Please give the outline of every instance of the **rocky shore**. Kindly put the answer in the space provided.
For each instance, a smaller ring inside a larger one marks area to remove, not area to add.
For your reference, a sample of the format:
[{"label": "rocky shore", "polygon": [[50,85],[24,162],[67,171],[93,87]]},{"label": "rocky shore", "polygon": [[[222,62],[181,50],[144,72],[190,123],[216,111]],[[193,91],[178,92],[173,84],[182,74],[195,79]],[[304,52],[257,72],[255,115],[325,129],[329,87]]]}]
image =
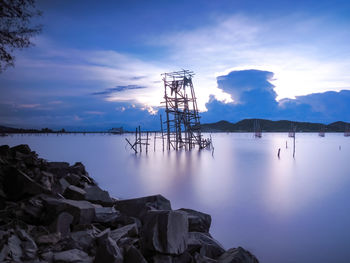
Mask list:
[{"label": "rocky shore", "polygon": [[240,247],[226,250],[210,235],[211,216],[191,209],[172,210],[169,200],[160,195],[124,200],[118,200],[111,197],[108,192],[101,189],[86,171],[82,163],[69,164],[64,162],[49,162],[40,158],[26,145],[19,145],[11,148],[5,145],[0,147],[0,262],[48,262],[145,263],[149,262],[160,263],[213,263],[258,263],[257,259],[249,252]]}]

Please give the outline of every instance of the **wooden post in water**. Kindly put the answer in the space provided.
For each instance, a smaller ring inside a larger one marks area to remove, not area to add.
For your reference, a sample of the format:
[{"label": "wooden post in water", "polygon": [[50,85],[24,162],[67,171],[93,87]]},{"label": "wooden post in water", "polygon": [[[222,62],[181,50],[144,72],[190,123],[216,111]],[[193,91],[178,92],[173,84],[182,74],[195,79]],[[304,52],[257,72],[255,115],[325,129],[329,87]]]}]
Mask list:
[{"label": "wooden post in water", "polygon": [[148,153],[148,142],[149,138],[148,140],[149,136],[149,132],[147,130],[146,135],[146,153]]},{"label": "wooden post in water", "polygon": [[141,131],[140,126],[138,127],[139,131],[139,144],[140,154],[142,151],[141,137]]},{"label": "wooden post in water", "polygon": [[163,128],[162,115],[160,114],[161,129],[162,143],[162,147],[164,153],[164,137]]},{"label": "wooden post in water", "polygon": [[295,138],[296,134],[294,132],[293,143],[293,159],[295,156]]}]

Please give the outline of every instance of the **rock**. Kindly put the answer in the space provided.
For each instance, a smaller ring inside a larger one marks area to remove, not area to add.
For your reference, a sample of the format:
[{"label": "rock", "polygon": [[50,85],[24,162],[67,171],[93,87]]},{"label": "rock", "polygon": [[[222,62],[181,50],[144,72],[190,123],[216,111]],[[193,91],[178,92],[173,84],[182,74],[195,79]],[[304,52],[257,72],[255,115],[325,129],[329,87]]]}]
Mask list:
[{"label": "rock", "polygon": [[95,210],[94,206],[90,203],[86,201],[81,201],[65,199],[43,198],[44,202],[46,205],[47,210],[49,219],[48,220],[52,219],[62,212],[66,212],[70,213],[73,217],[73,224],[90,224],[95,216]]},{"label": "rock", "polygon": [[65,190],[63,194],[63,196],[67,198],[67,199],[80,200],[84,200],[85,198],[86,192],[82,189],[78,187],[73,185],[69,185]]},{"label": "rock", "polygon": [[83,231],[72,232],[70,236],[79,246],[82,250],[87,251],[88,251],[92,248],[95,238],[94,231],[90,229],[89,230]]},{"label": "rock", "polygon": [[23,251],[23,259],[26,260],[31,260],[35,258],[36,258],[37,251],[38,249],[36,244],[32,238],[22,229],[18,229],[17,233],[19,237],[22,241],[22,244],[21,244]]},{"label": "rock", "polygon": [[140,251],[133,246],[130,246],[124,250],[124,263],[147,263],[147,262],[143,256]]},{"label": "rock", "polygon": [[199,254],[200,253],[195,253],[194,258],[194,263],[217,263],[217,260],[212,259]]},{"label": "rock", "polygon": [[99,241],[99,243],[96,254],[94,262],[97,263],[102,263],[100,262],[107,263],[122,263],[123,261],[123,257],[120,248],[119,248],[114,240],[108,237],[105,238]]},{"label": "rock", "polygon": [[237,247],[239,248],[232,248],[228,250],[220,256],[217,260],[218,263],[259,263],[259,262],[254,255],[252,255],[249,251],[245,250],[241,247]]},{"label": "rock", "polygon": [[89,257],[89,255],[83,251],[78,249],[72,249],[70,250],[63,251],[61,252],[55,252],[53,255],[53,261],[59,263],[66,263],[70,262],[79,263],[88,263],[93,261],[91,257]]},{"label": "rock", "polygon": [[161,195],[152,195],[154,196],[150,196],[132,199],[120,200],[116,202],[115,207],[116,209],[125,214],[129,216],[136,217],[141,219],[145,216],[148,211],[153,210],[171,210],[171,206],[170,201],[165,198]]},{"label": "rock", "polygon": [[188,228],[188,219],[186,214],[182,212],[178,211],[149,211],[145,217],[144,222],[145,222],[142,230],[143,234],[142,242],[145,249],[162,253],[173,254],[180,254],[184,252],[187,248]]},{"label": "rock", "polygon": [[0,147],[0,156],[8,156],[10,151],[10,147],[7,145],[3,145],[1,146]]},{"label": "rock", "polygon": [[47,171],[52,173],[53,174],[59,179],[60,179],[66,176],[69,172],[69,163],[65,162],[48,162],[47,165]]},{"label": "rock", "polygon": [[57,217],[53,223],[49,226],[51,232],[55,232],[60,233],[62,237],[63,237],[67,236],[70,232],[70,227],[73,222],[74,217],[69,213],[67,212],[61,212]]},{"label": "rock", "polygon": [[179,210],[184,212],[187,213],[189,221],[189,231],[192,232],[200,232],[209,233],[210,226],[211,224],[211,216],[208,214],[207,214],[197,211],[190,209],[181,208]]},{"label": "rock", "polygon": [[4,244],[0,252],[0,262],[5,262],[5,258],[7,257],[9,252],[9,248],[8,245]]},{"label": "rock", "polygon": [[110,232],[110,236],[114,241],[118,242],[119,240],[120,239],[127,236],[132,237],[136,237],[138,234],[138,228],[136,224],[129,224],[131,225],[127,225],[114,230]]},{"label": "rock", "polygon": [[95,208],[95,217],[93,221],[93,222],[100,223],[111,223],[115,221],[120,216],[120,212],[117,211],[113,208],[115,207],[97,207],[99,208]]},{"label": "rock", "polygon": [[193,261],[193,260],[192,256],[188,253],[184,253],[182,254],[177,256],[171,255],[173,256],[169,255],[158,254],[154,256],[153,257],[153,263],[192,263]]},{"label": "rock", "polygon": [[65,179],[64,178],[60,178],[58,182],[59,186],[60,190],[59,188],[60,192],[59,190],[60,193],[64,193],[66,189],[66,188],[70,186],[69,182]]},{"label": "rock", "polygon": [[86,191],[85,200],[90,201],[90,202],[100,204],[104,206],[113,206],[114,202],[109,195],[109,193],[108,192],[103,190],[97,186],[90,186],[84,189]]},{"label": "rock", "polygon": [[26,222],[32,224],[39,224],[41,221],[41,219],[43,211],[43,205],[42,200],[37,196],[35,196],[24,202],[23,211],[24,216],[22,219]]},{"label": "rock", "polygon": [[49,189],[46,189],[37,183],[23,172],[13,167],[6,170],[5,175],[4,182],[3,180],[4,189],[6,196],[11,200],[18,200],[26,196],[30,196],[37,195],[43,193],[50,193]]},{"label": "rock", "polygon": [[21,240],[15,235],[11,235],[8,239],[8,251],[9,253],[12,257],[13,261],[18,262],[22,261],[21,260],[22,254],[21,244]]},{"label": "rock", "polygon": [[80,176],[75,174],[69,173],[64,177],[70,184],[77,186],[81,185],[80,184]]},{"label": "rock", "polygon": [[23,144],[15,146],[10,149],[13,152],[19,152],[23,154],[30,154],[31,152],[31,151],[30,147],[26,144]]},{"label": "rock", "polygon": [[37,237],[36,239],[36,243],[40,245],[51,245],[55,244],[61,240],[61,234],[59,233],[51,233],[53,234],[42,235]]},{"label": "rock", "polygon": [[188,235],[188,249],[191,251],[196,251],[203,256],[215,259],[217,258],[225,252],[225,250],[219,242],[204,233],[198,232],[189,232]]}]

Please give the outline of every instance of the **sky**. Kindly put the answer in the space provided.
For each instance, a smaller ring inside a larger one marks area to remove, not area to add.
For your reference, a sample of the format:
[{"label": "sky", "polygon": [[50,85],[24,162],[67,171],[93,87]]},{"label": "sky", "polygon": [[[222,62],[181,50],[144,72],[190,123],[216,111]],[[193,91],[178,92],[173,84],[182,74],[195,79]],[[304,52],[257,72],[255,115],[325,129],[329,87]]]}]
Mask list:
[{"label": "sky", "polygon": [[163,99],[163,86],[161,73],[187,69],[196,72],[193,81],[203,122],[215,122],[223,119],[234,122],[247,118],[287,119],[297,121],[310,121],[328,123],[339,120],[350,121],[350,70],[350,3],[346,1],[234,1],[132,1],[92,1],[45,0],[37,1],[38,8],[43,11],[43,16],[35,21],[43,25],[43,32],[32,40],[36,46],[16,52],[15,66],[0,74],[0,125],[29,128],[101,130],[122,126],[129,130],[140,124],[147,129],[159,128],[160,103]]}]

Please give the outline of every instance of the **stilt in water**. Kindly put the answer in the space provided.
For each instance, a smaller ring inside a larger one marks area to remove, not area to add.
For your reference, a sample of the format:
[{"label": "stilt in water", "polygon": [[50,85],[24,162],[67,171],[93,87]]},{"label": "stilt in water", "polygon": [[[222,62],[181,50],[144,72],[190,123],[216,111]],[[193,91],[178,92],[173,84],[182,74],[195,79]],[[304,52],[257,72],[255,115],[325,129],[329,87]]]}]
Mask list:
[{"label": "stilt in water", "polygon": [[288,147],[287,141],[286,140],[286,150]]},{"label": "stilt in water", "polygon": [[280,147],[278,150],[278,154],[277,155],[279,159],[280,157],[280,149],[281,151]]}]

